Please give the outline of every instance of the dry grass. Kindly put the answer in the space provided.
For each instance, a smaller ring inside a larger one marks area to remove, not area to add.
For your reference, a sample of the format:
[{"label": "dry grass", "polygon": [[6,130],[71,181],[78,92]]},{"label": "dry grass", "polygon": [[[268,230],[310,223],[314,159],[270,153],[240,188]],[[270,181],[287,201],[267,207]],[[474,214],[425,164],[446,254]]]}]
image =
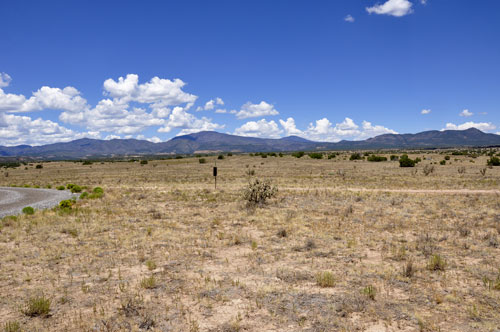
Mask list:
[{"label": "dry grass", "polygon": [[[200,164],[197,158],[150,162],[146,164],[123,162],[86,164],[66,162],[44,163],[44,168],[10,169],[8,178],[0,170],[0,185],[58,186],[73,183],[90,189],[99,186],[105,190],[101,198],[79,200],[69,211],[46,210],[3,220],[0,227],[0,327],[8,331],[318,331],[494,331],[500,327],[500,199],[496,194],[476,194],[363,191],[346,189],[470,189],[499,190],[500,168],[494,167],[481,174],[487,158],[454,157],[443,166],[434,164],[434,171],[425,175],[422,168],[444,158],[438,154],[418,154],[433,160],[425,160],[414,169],[399,168],[397,162],[348,161],[349,154],[342,154],[334,159],[313,160],[309,158],[232,156],[216,162],[219,168],[218,190],[214,192],[211,168],[215,157],[205,157],[207,164]],[[279,188],[278,195],[263,206],[250,207],[241,199],[249,178],[268,179]],[[27,303],[41,292],[50,302],[50,315],[25,315]]]}]

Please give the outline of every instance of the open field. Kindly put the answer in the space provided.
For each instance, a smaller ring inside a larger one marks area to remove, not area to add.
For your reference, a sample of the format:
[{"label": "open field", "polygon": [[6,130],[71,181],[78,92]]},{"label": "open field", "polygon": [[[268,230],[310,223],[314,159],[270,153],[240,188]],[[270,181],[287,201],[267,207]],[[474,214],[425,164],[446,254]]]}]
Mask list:
[{"label": "open field", "polygon": [[[485,168],[487,157],[452,156],[446,165],[439,165],[442,154],[418,154],[425,159],[414,168],[400,168],[398,162],[349,161],[346,153],[331,160],[309,158],[232,156],[218,161],[218,191],[213,188],[212,168],[215,157],[206,157],[208,163],[200,164],[197,158],[150,161],[145,165],[135,162],[95,163],[91,165],[69,162],[44,163],[40,170],[32,166],[0,171],[0,186],[57,186],[72,183],[91,188],[98,186],[104,189],[103,198],[79,200],[70,211],[49,210],[2,220],[0,232],[0,331],[371,331],[498,331],[500,327],[500,167]],[[241,192],[252,178],[269,179],[278,187],[278,195],[262,207],[247,207]],[[26,306],[34,297],[50,299],[50,312],[39,314]],[[424,175],[423,168],[437,161],[432,173]]]}]

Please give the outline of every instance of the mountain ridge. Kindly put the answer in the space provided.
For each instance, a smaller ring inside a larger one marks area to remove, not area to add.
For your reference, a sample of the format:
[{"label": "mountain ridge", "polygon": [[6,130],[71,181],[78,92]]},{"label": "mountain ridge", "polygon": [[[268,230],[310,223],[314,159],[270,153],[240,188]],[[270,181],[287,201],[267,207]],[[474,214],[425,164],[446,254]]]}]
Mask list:
[{"label": "mountain ridge", "polygon": [[204,131],[175,137],[165,142],[154,143],[145,140],[131,139],[121,139],[103,140],[84,138],[68,142],[55,143],[38,146],[21,145],[8,147],[0,145],[0,157],[33,157],[47,159],[78,159],[92,157],[126,156],[133,155],[190,154],[198,152],[271,152],[330,150],[392,149],[445,148],[500,146],[500,135],[485,133],[475,128],[463,130],[427,131],[414,134],[382,134],[362,141],[317,142],[308,140],[298,136],[290,136],[276,139],[249,137],[220,133],[213,131]]}]

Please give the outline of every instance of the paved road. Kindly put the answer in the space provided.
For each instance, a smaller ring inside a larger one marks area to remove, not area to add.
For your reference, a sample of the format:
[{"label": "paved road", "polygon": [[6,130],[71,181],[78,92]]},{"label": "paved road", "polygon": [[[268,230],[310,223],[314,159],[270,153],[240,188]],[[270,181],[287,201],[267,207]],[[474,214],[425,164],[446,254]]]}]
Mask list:
[{"label": "paved road", "polygon": [[68,191],[63,191],[47,189],[24,188],[0,187],[0,218],[9,215],[15,215],[21,213],[22,209],[27,206],[30,206],[36,209],[50,208],[58,204],[62,200],[71,198],[75,196]]}]

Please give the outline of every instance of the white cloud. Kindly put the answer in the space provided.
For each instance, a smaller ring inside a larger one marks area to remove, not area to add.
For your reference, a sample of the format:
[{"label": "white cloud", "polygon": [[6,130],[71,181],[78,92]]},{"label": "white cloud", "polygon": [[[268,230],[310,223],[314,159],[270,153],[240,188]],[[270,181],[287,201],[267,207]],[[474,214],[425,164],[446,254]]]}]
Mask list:
[{"label": "white cloud", "polygon": [[475,113],[470,112],[468,109],[464,109],[459,115],[459,116],[464,117],[469,117],[473,115]]},{"label": "white cloud", "polygon": [[120,139],[122,138],[118,135],[116,135],[110,134],[112,135],[108,135],[103,139],[108,140],[116,139]]},{"label": "white cloud", "polygon": [[216,100],[216,104],[219,105],[224,105],[224,101],[219,97],[217,97]]},{"label": "white cloud", "polygon": [[413,4],[407,0],[389,0],[384,3],[375,5],[371,7],[366,7],[366,11],[371,14],[371,13],[387,15],[399,17],[404,16],[413,12],[412,7]]},{"label": "white cloud", "polygon": [[426,5],[427,4],[427,0],[420,0],[421,4]]},{"label": "white cloud", "polygon": [[7,73],[2,73],[4,72],[0,73],[0,88],[9,86],[10,83],[12,79],[11,78]]},{"label": "white cloud", "polygon": [[153,143],[157,143],[161,142],[161,139],[155,136],[149,138],[143,135],[138,135],[137,134],[136,139],[141,140],[146,140]]},{"label": "white cloud", "polygon": [[189,113],[185,109],[181,107],[175,107],[172,112],[166,120],[164,126],[157,131],[167,133],[174,129],[182,129],[179,135],[183,135],[196,132],[203,131],[210,131],[222,129],[226,126],[211,122],[211,119],[204,117],[200,119]]},{"label": "white cloud", "polygon": [[421,112],[421,114],[426,115],[431,113],[431,110],[429,109],[423,109]]},{"label": "white cloud", "polygon": [[485,122],[479,123],[471,122],[468,122],[458,125],[451,123],[446,123],[446,127],[440,130],[464,130],[472,128],[474,128],[478,129],[482,131],[491,131],[496,129],[496,126],[490,122],[486,123]]},{"label": "white cloud", "polygon": [[212,99],[207,102],[206,102],[204,106],[198,106],[196,109],[196,111],[213,110],[215,107],[215,105],[224,105],[224,101],[219,97],[218,97],[214,100]]},{"label": "white cloud", "polygon": [[309,124],[308,128],[304,131],[297,129],[293,118],[288,118],[287,121],[280,120],[280,123],[285,130],[287,135],[297,135],[314,141],[337,142],[343,139],[361,140],[367,138],[389,133],[397,134],[397,132],[395,131],[380,125],[372,125],[372,123],[364,120],[361,127],[351,119],[347,117],[340,123],[332,124],[326,117]]},{"label": "white cloud", "polygon": [[349,14],[350,15],[348,15],[344,18],[344,22],[345,21],[352,23],[355,21],[354,17]]},{"label": "white cloud", "polygon": [[23,95],[7,94],[0,88],[0,111],[13,111],[21,109],[26,100],[26,99]]},{"label": "white cloud", "polygon": [[269,104],[262,100],[259,104],[253,104],[249,101],[242,106],[240,111],[236,113],[237,119],[244,119],[254,117],[260,117],[267,116],[278,115],[279,113],[272,104]]},{"label": "white cloud", "polygon": [[234,134],[237,135],[250,137],[271,138],[280,138],[283,131],[279,129],[277,123],[272,120],[268,122],[264,119],[257,121],[250,121],[244,124],[240,127],[235,130]]},{"label": "white cloud", "polygon": [[34,120],[30,117],[11,114],[0,113],[0,145],[4,145],[8,146],[24,144],[37,145],[49,144],[59,142],[65,142],[85,137],[100,138],[99,133],[90,131],[83,133],[79,133],[64,127],[57,123],[49,120],[44,120],[40,118]]},{"label": "white cloud", "polygon": [[216,108],[215,113],[222,114],[228,113],[227,112],[227,110],[225,109],[217,109]]},{"label": "white cloud", "polygon": [[285,121],[281,119],[279,121],[281,125],[284,129],[286,133],[286,136],[294,135],[298,136],[303,135],[303,132],[300,130],[296,128],[295,120],[291,117],[290,117]]}]

